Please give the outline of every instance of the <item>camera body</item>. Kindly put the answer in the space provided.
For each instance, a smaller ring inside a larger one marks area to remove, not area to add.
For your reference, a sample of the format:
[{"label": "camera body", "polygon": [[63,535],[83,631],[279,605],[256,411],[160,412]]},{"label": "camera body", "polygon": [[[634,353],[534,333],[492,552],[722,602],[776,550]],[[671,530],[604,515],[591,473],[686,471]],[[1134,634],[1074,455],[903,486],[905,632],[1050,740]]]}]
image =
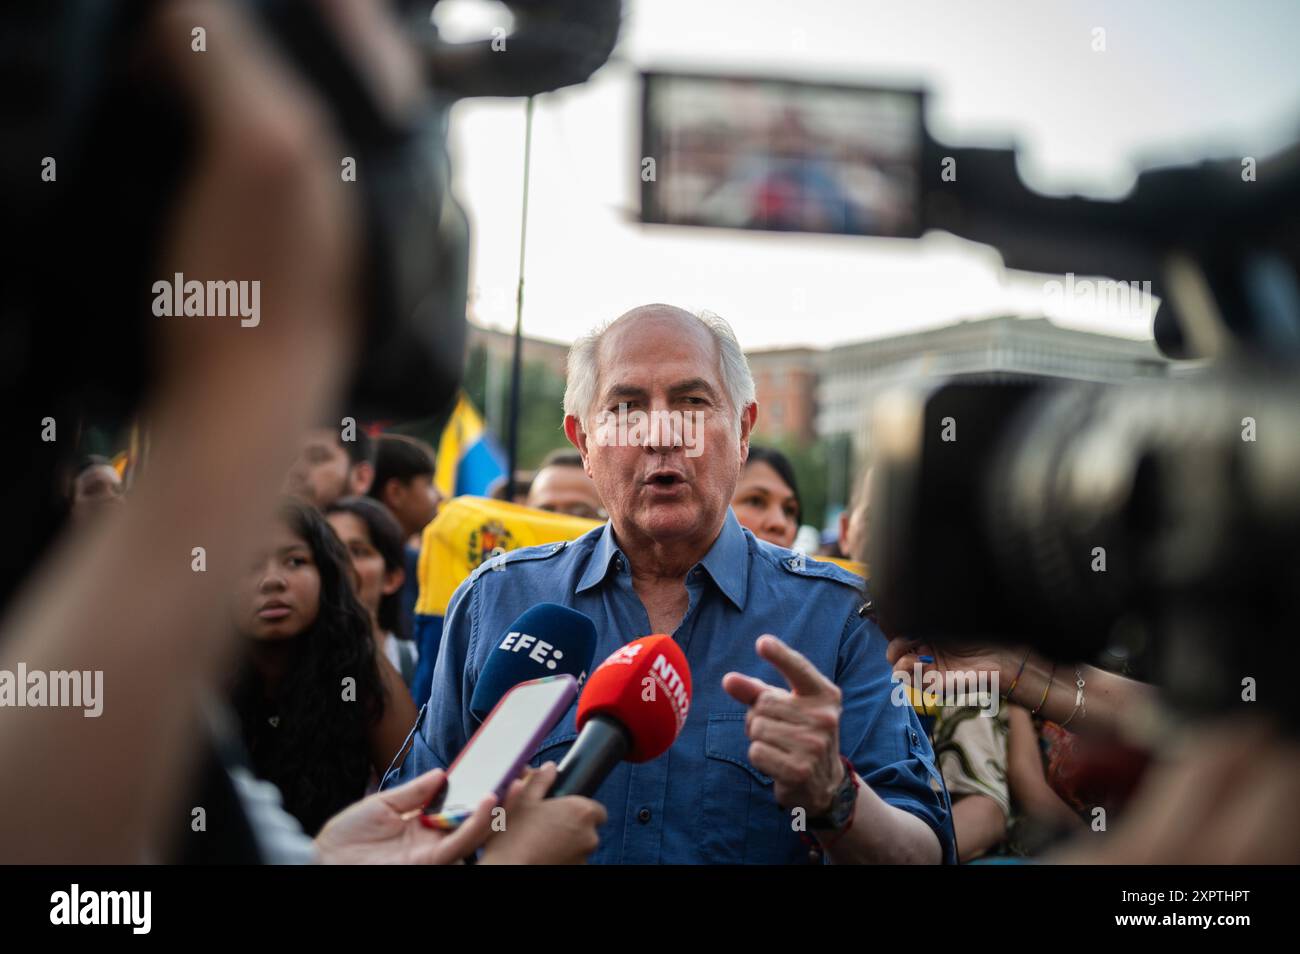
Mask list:
[{"label": "camera body", "polygon": [[1112,385],[996,373],[919,382],[883,394],[873,409],[870,559],[874,608],[887,633],[930,641],[1026,645],[1062,662],[1094,661],[1107,649],[1128,661],[1130,674],[1160,683],[1179,711],[1216,715],[1258,698],[1293,725],[1279,693],[1259,690],[1258,682],[1294,663],[1300,608],[1300,222],[1300,145],[1259,162],[1257,179],[1231,159],[1145,171],[1127,197],[1114,202],[1038,195],[1019,181],[1012,150],[951,148],[927,138],[927,167],[951,156],[962,171],[954,180],[926,180],[925,224],[996,247],[1008,268],[1149,279],[1160,302],[1153,335],[1167,357],[1205,359],[1162,378]]},{"label": "camera body", "polygon": [[[1252,365],[1123,386],[1037,380],[1022,376],[952,378],[896,389],[879,398],[873,423],[871,585],[878,618],[887,633],[931,641],[1026,645],[1062,662],[1097,659],[1105,650],[1134,662],[1134,674],[1160,683],[1183,711],[1220,712],[1264,696],[1257,684],[1296,661],[1300,604],[1300,383],[1291,375]],[[1248,677],[1258,692],[1242,694]]]},{"label": "camera body", "polygon": [[[250,0],[246,6],[257,24],[324,102],[342,148],[335,162],[343,186],[357,190],[362,223],[362,320],[360,351],[346,399],[348,412],[359,418],[423,418],[438,415],[457,393],[463,365],[469,232],[466,216],[452,196],[445,133],[451,98],[430,94],[416,116],[395,117],[375,98],[315,5],[281,0]],[[166,215],[200,148],[185,104],[135,62],[132,52],[153,4],[99,5],[66,15],[61,35],[71,48],[69,72],[56,80],[64,101],[65,142],[61,164],[67,187],[52,219],[69,252],[59,264],[83,276],[70,291],[86,296],[69,308],[70,315],[94,315],[95,300],[131,303],[110,322],[85,321],[85,360],[74,377],[97,413],[113,418],[128,415],[153,377],[149,297]]]},{"label": "camera body", "polygon": [[[362,221],[363,342],[344,405],[357,419],[426,419],[439,417],[451,404],[463,374],[469,231],[466,215],[453,196],[446,136],[450,107],[461,97],[483,95],[527,96],[584,81],[605,62],[617,41],[622,0],[515,0],[509,57],[494,52],[491,42],[442,43],[429,15],[437,1],[389,0],[390,11],[425,69],[426,94],[420,108],[400,117],[376,96],[316,4],[294,0],[242,0],[251,20],[321,101],[341,143],[340,179],[358,192]],[[49,389],[110,423],[127,419],[154,378],[150,303],[154,274],[164,223],[199,148],[186,104],[140,61],[140,43],[158,0],[111,4],[88,0],[19,4],[5,41],[7,93],[0,93],[6,126],[14,130],[16,155],[56,155],[59,167],[58,189],[14,189],[22,220],[38,232],[29,247],[59,252],[34,256],[21,268],[62,291],[63,341],[71,334],[83,345],[73,354],[32,349],[23,358],[58,387]],[[356,178],[344,179],[343,159],[351,159]],[[114,314],[103,315],[103,302],[113,302]],[[14,180],[31,181],[26,167]]]}]

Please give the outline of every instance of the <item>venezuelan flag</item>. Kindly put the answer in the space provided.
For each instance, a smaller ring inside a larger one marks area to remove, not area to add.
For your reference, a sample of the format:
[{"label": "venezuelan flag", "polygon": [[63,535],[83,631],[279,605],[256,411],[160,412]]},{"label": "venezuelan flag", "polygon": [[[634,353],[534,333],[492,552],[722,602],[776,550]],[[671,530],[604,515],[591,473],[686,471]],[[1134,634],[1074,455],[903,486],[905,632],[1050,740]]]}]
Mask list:
[{"label": "venezuelan flag", "polygon": [[442,433],[438,447],[434,484],[445,499],[466,494],[485,495],[493,483],[506,475],[507,464],[503,452],[484,425],[483,419],[463,391]]},{"label": "venezuelan flag", "polygon": [[496,553],[524,547],[575,539],[601,523],[596,521],[538,510],[502,501],[474,496],[460,496],[444,501],[435,519],[423,530],[417,574],[419,585],[413,636],[419,648],[419,662],[411,692],[419,705],[428,700],[447,606],[456,588],[483,562]]}]

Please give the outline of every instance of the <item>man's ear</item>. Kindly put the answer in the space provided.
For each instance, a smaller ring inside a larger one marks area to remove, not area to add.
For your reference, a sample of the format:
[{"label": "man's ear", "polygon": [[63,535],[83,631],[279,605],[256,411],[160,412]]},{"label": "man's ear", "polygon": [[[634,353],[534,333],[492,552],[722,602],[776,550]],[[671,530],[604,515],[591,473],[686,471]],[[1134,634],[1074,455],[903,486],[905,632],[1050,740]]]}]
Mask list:
[{"label": "man's ear", "polygon": [[374,465],[367,461],[361,461],[353,466],[349,474],[349,481],[353,495],[362,496],[368,492],[374,479]]},{"label": "man's ear", "polygon": [[382,589],[382,595],[387,596],[394,594],[402,587],[406,576],[404,568],[399,566],[390,570],[385,571]]},{"label": "man's ear", "polygon": [[396,514],[399,510],[407,489],[401,480],[395,477],[390,477],[382,487],[373,488],[377,493],[377,497],[384,506],[388,508],[390,512]]},{"label": "man's ear", "polygon": [[740,427],[740,442],[742,455],[741,460],[742,465],[748,460],[750,437],[758,415],[758,402],[750,402],[741,414]]},{"label": "man's ear", "polygon": [[564,417],[564,432],[567,438],[579,452],[582,458],[584,471],[588,477],[592,476],[590,471],[588,449],[588,436],[577,416],[569,414]]}]

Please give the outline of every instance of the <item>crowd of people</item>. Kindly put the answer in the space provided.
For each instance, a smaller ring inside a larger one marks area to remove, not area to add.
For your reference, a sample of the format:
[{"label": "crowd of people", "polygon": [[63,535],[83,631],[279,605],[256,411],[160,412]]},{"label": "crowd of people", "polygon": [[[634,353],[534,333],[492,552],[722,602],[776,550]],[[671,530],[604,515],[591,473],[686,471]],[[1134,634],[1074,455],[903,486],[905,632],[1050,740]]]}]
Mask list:
[{"label": "crowd of people", "polygon": [[[1003,860],[1040,855],[1065,836],[1087,830],[1095,808],[1120,809],[1145,761],[1110,738],[1092,752],[1064,723],[1082,724],[1070,681],[1055,680],[1047,661],[1009,649],[961,665],[1005,674],[1006,697],[993,718],[973,705],[891,705],[892,670],[911,678],[918,652],[885,638],[862,607],[869,594],[865,557],[870,475],[864,471],[840,520],[834,559],[791,549],[805,516],[794,466],[781,451],[749,442],[757,412],[743,354],[724,321],[649,305],[607,324],[574,347],[566,405],[567,449],[555,449],[516,491],[523,507],[598,523],[554,559],[524,560],[528,549],[506,554],[503,575],[462,581],[437,638],[420,646],[410,625],[418,596],[421,538],[440,510],[433,448],[411,437],[353,427],[313,426],[298,438],[277,509],[229,598],[231,624],[243,646],[220,686],[237,731],[236,765],[267,784],[305,837],[319,837],[333,819],[398,781],[417,786],[450,764],[475,725],[466,708],[490,635],[533,602],[560,597],[598,620],[601,656],[639,634],[668,632],[685,647],[697,682],[691,725],[658,771],[619,769],[598,794],[599,806],[577,798],[569,811],[589,826],[574,837],[602,861]],[[710,445],[694,460],[679,445],[602,446],[587,429],[613,381],[618,400],[668,411],[703,408]],[[107,457],[87,458],[69,484],[68,501],[77,526],[96,520],[105,503],[128,503],[121,476]],[[1150,702],[1147,687],[1096,669],[1087,679],[1089,729],[1107,720],[1103,691]],[[538,795],[539,773],[572,742],[571,721],[545,739],[520,789]],[[786,813],[810,804],[826,831],[799,832]],[[431,690],[415,690],[419,654],[437,657]],[[848,817],[825,815],[837,790],[851,785]],[[897,750],[890,733],[901,732],[911,743]]]},{"label": "crowd of people", "polygon": [[[838,560],[791,550],[804,515],[794,471],[781,454],[752,444],[760,412],[744,351],[725,320],[658,303],[635,308],[578,339],[570,350],[564,400],[564,447],[528,479],[521,502],[528,512],[576,519],[587,530],[548,546],[508,549],[458,584],[435,635],[411,641],[423,546],[439,512],[432,450],[416,440],[337,423],[365,316],[356,196],[338,183],[339,141],[311,93],[291,77],[235,6],[190,0],[160,7],[152,27],[161,65],[205,136],[157,254],[160,274],[261,276],[263,316],[254,336],[236,322],[169,320],[154,325],[157,366],[137,418],[147,437],[127,485],[108,458],[87,458],[59,483],[70,520],[22,571],[0,619],[0,672],[78,670],[103,676],[102,714],[42,705],[7,708],[0,722],[0,844],[8,862],[141,861],[628,863],[932,863],[1042,855],[1063,831],[1101,840],[1067,845],[1076,861],[1293,860],[1296,778],[1293,748],[1263,720],[1236,734],[1220,724],[1178,750],[1187,757],[1148,770],[1113,738],[1139,711],[1159,705],[1156,689],[1081,661],[1055,661],[1018,647],[918,645],[882,632],[873,615],[865,553],[872,528],[865,474],[840,525]],[[547,735],[500,803],[489,794],[454,832],[429,826],[422,812],[446,787],[447,770],[479,723],[469,706],[488,654],[520,613],[542,602],[563,603],[594,621],[597,661],[647,633],[672,635],[690,666],[691,705],[673,746],[658,759],[617,765],[592,797],[545,797],[576,734],[572,708]],[[999,716],[898,696],[896,674],[969,671],[998,674]],[[419,73],[392,68],[392,26],[371,5],[355,4],[341,43],[397,99]],[[695,455],[674,438],[611,442],[595,420],[621,406],[699,420]],[[224,38],[201,57],[188,55],[193,22]],[[413,673],[421,664],[433,674],[427,694]]]}]

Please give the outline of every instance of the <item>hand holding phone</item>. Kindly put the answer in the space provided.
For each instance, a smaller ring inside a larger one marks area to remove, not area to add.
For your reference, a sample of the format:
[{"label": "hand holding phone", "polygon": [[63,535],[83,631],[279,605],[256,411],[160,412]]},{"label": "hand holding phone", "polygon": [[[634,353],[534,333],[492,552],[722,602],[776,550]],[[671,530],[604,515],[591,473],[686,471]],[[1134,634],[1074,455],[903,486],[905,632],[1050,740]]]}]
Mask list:
[{"label": "hand holding phone", "polygon": [[540,743],[573,703],[578,693],[577,681],[570,675],[564,674],[522,682],[504,695],[450,766],[443,798],[425,809],[426,823],[438,828],[453,829],[461,823],[488,794],[496,794],[499,805],[503,802],[509,788]]}]

